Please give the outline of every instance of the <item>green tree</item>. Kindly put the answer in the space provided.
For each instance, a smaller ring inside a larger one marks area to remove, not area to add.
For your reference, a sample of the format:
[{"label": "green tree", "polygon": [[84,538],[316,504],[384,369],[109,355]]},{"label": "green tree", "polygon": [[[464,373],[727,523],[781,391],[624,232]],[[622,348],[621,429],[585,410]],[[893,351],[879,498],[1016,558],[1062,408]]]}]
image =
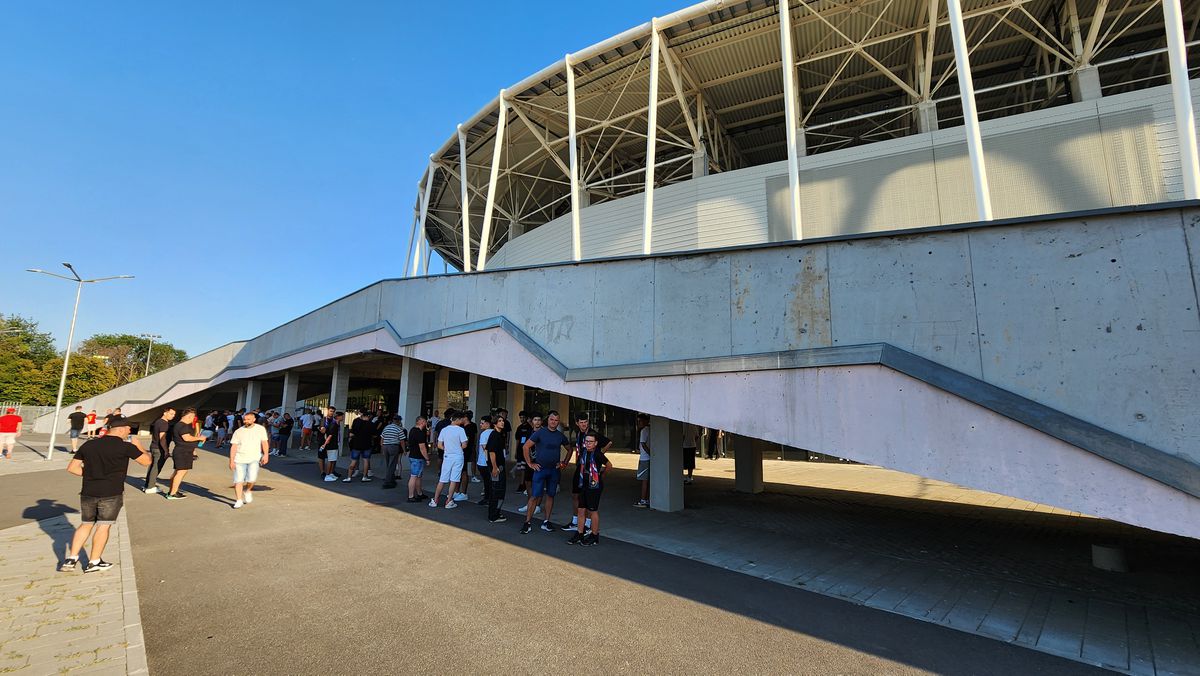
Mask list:
[{"label": "green tree", "polygon": [[36,322],[18,315],[0,315],[0,401],[41,402],[44,396],[41,367],[57,355],[51,335],[40,331]]},{"label": "green tree", "polygon": [[[103,358],[112,369],[117,378],[116,385],[122,385],[142,377],[145,373],[147,352],[149,340],[130,334],[97,334],[81,342],[78,351],[80,355]],[[156,341],[150,353],[150,373],[157,372],[186,360],[188,357],[185,351],[175,348],[171,343]]]},{"label": "green tree", "polygon": [[[63,406],[100,394],[117,386],[117,374],[103,359],[76,354],[71,357],[64,389]],[[62,357],[54,357],[43,365],[39,373],[40,389],[39,401],[33,402],[42,405],[51,405],[55,403],[59,381],[62,369]]]}]

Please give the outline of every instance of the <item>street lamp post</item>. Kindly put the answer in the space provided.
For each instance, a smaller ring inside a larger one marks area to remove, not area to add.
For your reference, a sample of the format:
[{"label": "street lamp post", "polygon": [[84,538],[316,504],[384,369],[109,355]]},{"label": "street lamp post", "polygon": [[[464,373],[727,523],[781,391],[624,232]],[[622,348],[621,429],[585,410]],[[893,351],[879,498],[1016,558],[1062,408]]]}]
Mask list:
[{"label": "street lamp post", "polygon": [[116,279],[132,279],[133,275],[122,275],[90,279],[82,279],[69,261],[61,264],[72,273],[70,277],[38,269],[26,269],[30,272],[43,274],[73,282],[77,284],[77,290],[66,350],[64,354],[64,361],[58,389],[51,434],[46,456],[47,461],[51,460],[54,448],[64,392],[79,303],[83,284],[94,283]]},{"label": "street lamp post", "polygon": [[149,340],[148,351],[146,360],[144,377],[148,376],[150,367],[150,362],[154,340],[162,337],[157,334],[140,334],[138,337]]}]

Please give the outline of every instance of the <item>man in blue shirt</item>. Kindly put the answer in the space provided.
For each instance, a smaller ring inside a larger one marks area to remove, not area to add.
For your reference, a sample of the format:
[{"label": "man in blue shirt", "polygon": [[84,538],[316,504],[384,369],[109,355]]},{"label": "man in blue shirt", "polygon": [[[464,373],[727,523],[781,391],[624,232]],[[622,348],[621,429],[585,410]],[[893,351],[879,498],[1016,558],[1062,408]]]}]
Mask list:
[{"label": "man in blue shirt", "polygon": [[554,499],[558,487],[560,471],[565,465],[562,459],[562,449],[569,446],[569,440],[559,427],[560,419],[557,411],[550,411],[547,417],[545,427],[535,430],[525,443],[522,450],[527,464],[533,472],[530,494],[526,511],[526,520],[520,532],[526,534],[532,531],[532,519],[544,495],[546,503],[541,529],[549,532],[555,529],[550,521]]}]

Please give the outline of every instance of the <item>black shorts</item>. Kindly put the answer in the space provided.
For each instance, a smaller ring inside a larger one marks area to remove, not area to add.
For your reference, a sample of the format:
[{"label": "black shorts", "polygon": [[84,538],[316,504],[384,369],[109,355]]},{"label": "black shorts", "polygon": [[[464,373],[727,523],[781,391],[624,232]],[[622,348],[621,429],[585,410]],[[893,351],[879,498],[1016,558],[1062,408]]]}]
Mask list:
[{"label": "black shorts", "polygon": [[683,448],[683,468],[694,470],[696,465],[696,448]]},{"label": "black shorts", "polygon": [[580,494],[583,490],[580,484],[581,482],[581,475],[579,469],[577,468],[574,473],[571,482],[571,492],[574,494]]},{"label": "black shorts", "polygon": [[603,486],[596,488],[586,488],[581,491],[579,495],[579,504],[581,509],[585,509],[589,511],[598,511],[600,500],[603,490]]},{"label": "black shorts", "polygon": [[189,448],[185,449],[174,449],[172,453],[172,457],[174,469],[179,470],[189,470],[193,468],[196,452],[194,449]]},{"label": "black shorts", "polygon": [[81,496],[81,522],[86,523],[94,523],[106,524],[115,522],[123,506],[123,495],[103,497]]}]

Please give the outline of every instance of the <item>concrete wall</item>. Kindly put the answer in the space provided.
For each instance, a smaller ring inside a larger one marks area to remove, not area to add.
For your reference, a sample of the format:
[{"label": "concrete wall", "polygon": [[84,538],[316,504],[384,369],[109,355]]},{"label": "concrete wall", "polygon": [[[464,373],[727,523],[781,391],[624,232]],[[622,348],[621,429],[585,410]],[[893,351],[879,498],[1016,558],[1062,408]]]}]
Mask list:
[{"label": "concrete wall", "polygon": [[[1182,199],[1169,88],[1164,86],[983,122],[982,127],[994,212],[998,219]],[[977,217],[963,130],[959,127],[800,158],[803,235],[808,238],[969,222]],[[786,162],[711,175],[656,189],[653,252],[688,251],[790,239],[790,202],[786,197]],[[580,214],[583,258],[641,254],[644,196],[637,195],[584,208]],[[506,243],[488,263],[492,269],[571,260],[570,217],[568,213]],[[1200,104],[1200,81],[1193,81],[1196,102]]]}]

